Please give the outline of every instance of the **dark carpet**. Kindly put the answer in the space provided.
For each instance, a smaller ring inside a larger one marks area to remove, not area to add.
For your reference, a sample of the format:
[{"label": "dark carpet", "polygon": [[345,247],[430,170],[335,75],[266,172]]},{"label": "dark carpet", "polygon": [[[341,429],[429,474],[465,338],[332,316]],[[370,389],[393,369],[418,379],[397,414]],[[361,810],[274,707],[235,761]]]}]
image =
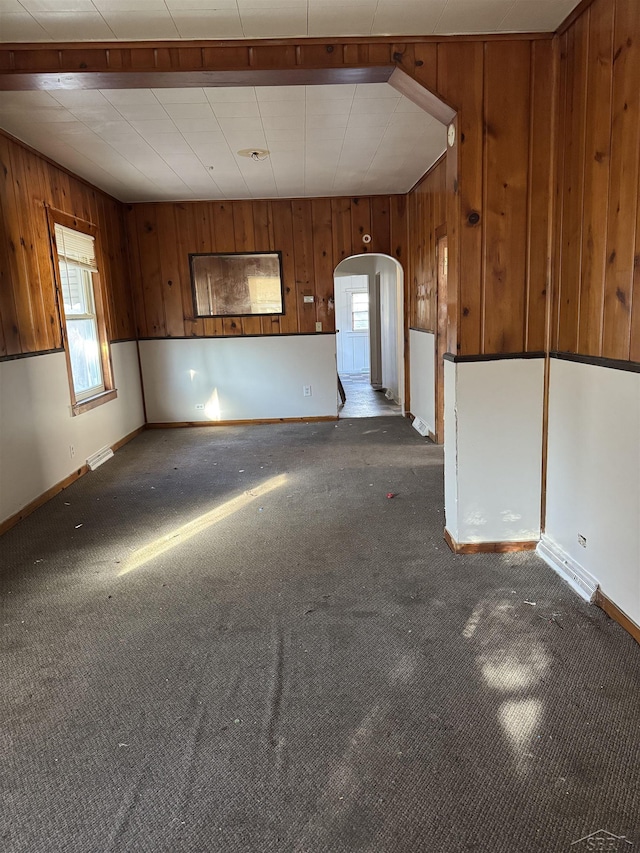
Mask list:
[{"label": "dark carpet", "polygon": [[[405,418],[389,418],[331,423],[146,432],[0,539],[2,622],[2,769],[1,850],[13,853],[147,853],[258,853],[283,850],[287,853],[626,850],[640,844],[640,648],[600,610],[583,603],[534,554],[453,556],[442,541],[442,452],[416,435]],[[572,843],[598,830],[623,837],[606,848]]]}]

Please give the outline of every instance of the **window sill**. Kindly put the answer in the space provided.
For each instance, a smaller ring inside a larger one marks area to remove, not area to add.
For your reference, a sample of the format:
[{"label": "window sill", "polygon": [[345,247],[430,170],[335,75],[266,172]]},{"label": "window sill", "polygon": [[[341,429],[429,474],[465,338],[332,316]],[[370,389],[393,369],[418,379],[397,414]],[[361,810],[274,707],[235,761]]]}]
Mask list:
[{"label": "window sill", "polygon": [[116,398],[117,396],[117,389],[112,389],[100,393],[92,397],[72,405],[72,415],[75,416],[95,408]]}]

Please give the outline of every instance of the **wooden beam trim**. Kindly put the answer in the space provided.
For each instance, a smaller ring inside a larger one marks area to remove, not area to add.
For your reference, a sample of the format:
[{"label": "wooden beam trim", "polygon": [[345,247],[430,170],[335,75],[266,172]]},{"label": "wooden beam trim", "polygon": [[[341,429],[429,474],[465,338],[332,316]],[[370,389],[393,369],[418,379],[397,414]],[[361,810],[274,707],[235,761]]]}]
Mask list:
[{"label": "wooden beam trim", "polygon": [[339,420],[338,415],[334,416],[298,417],[284,418],[262,419],[248,419],[213,421],[177,422],[151,422],[146,424],[146,429],[163,429],[205,427],[244,426],[273,424],[290,423],[308,423],[333,422]]},{"label": "wooden beam trim", "polygon": [[587,11],[594,1],[595,0],[582,0],[568,15],[555,31],[555,35],[559,36],[565,33],[585,11]]}]

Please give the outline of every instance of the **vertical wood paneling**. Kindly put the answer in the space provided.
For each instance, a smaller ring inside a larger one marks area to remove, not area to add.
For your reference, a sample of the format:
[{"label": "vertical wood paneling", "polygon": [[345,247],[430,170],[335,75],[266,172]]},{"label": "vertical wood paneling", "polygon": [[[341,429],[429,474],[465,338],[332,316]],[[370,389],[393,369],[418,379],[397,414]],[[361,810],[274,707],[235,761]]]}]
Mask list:
[{"label": "vertical wood paneling", "polygon": [[112,339],[130,338],[135,336],[121,204],[81,181],[73,178],[7,136],[0,136],[0,356],[42,351],[61,347],[61,320],[56,300],[46,210],[49,206],[86,220],[97,226],[102,261],[101,278],[104,289],[104,301],[108,335]]},{"label": "vertical wood paneling", "polygon": [[[361,251],[363,233],[375,234],[375,251],[388,250],[392,242],[391,196],[367,198],[297,199],[292,200],[174,203],[129,205],[127,216],[138,323],[142,337],[294,333],[314,333],[317,321],[322,323],[322,332],[335,330],[333,270],[342,259]],[[194,320],[188,255],[194,252],[281,251],[285,294],[285,314],[281,317],[210,318]],[[403,228],[404,206],[396,211],[396,231]],[[304,302],[304,295],[314,297],[314,302]],[[406,237],[403,246],[403,257],[406,253]]]},{"label": "vertical wood paneling", "polygon": [[640,300],[638,293],[640,238],[638,194],[640,178],[640,17],[635,0],[595,0],[565,33],[566,47],[561,54],[559,93],[565,117],[559,128],[558,189],[561,198],[556,225],[563,235],[557,259],[557,282],[558,331],[552,346],[560,350],[625,360],[640,361]]},{"label": "vertical wood paneling", "polygon": [[[458,111],[456,148],[458,159],[458,168],[450,159],[449,168],[455,175],[457,193],[448,200],[453,209],[448,216],[451,299],[459,300],[459,316],[451,326],[452,331],[456,328],[457,340],[451,340],[452,351],[467,354],[480,353],[482,336],[482,235],[484,226],[483,206],[483,86],[484,51],[482,42],[449,42],[438,45],[438,87],[441,94]],[[502,74],[507,75],[511,71],[505,68]],[[480,217],[475,222],[474,213]]]},{"label": "vertical wood paneling", "polygon": [[[524,249],[527,243],[527,200],[530,104],[530,43],[515,42],[487,43],[485,49],[485,175],[492,178],[484,182],[485,205],[483,240],[484,247],[483,330],[482,353],[520,352],[524,350],[526,276]],[[512,70],[505,76],[506,67]]]},{"label": "vertical wood paneling", "polygon": [[640,17],[637,0],[617,0],[616,7],[614,39],[614,63],[610,184],[609,191],[609,212],[607,224],[607,265],[605,275],[603,341],[602,356],[628,360],[630,351],[631,301],[634,265],[640,137]]}]

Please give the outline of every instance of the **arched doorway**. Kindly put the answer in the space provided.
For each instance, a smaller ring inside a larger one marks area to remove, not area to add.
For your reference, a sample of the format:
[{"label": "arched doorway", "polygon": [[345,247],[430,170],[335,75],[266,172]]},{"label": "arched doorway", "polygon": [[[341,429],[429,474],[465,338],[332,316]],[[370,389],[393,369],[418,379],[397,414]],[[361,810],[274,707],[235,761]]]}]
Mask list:
[{"label": "arched doorway", "polygon": [[334,270],[334,299],[336,318],[336,345],[338,374],[346,399],[342,400],[339,410],[340,417],[366,417],[404,414],[404,274],[401,265],[393,258],[384,254],[371,253],[348,257],[340,262]]}]

